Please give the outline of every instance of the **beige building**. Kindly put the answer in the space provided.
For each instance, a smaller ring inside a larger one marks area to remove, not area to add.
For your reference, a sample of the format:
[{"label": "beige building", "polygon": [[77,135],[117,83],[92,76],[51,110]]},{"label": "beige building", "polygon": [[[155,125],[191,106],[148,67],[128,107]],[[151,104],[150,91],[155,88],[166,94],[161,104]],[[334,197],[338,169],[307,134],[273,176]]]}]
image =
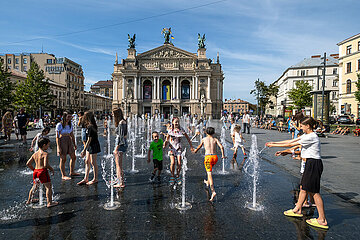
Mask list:
[{"label": "beige building", "polygon": [[94,93],[95,93],[108,97],[113,98],[113,84],[112,80],[106,80],[104,81],[99,81],[94,84],[90,87],[90,91]]},{"label": "beige building", "polygon": [[117,59],[114,65],[113,80],[113,106],[123,108],[126,113],[137,114],[150,113],[152,114],[159,113],[179,115],[186,114],[193,114],[211,116],[214,118],[220,118],[221,114],[223,100],[223,84],[224,78],[219,58],[217,58],[217,62],[212,61],[206,57],[206,48],[200,48],[197,53],[192,53],[176,47],[171,44],[166,43],[161,46],[137,55],[135,48],[128,49],[128,56],[119,63]]},{"label": "beige building", "polygon": [[223,104],[223,110],[227,112],[228,113],[233,113],[237,112],[238,113],[243,114],[251,109],[251,105],[249,102],[239,99],[233,99],[235,100],[229,99],[225,99],[225,100]]},{"label": "beige building", "polygon": [[[323,67],[321,55],[315,55],[309,58],[306,58],[298,63],[286,69],[283,73],[275,82],[276,85],[280,87],[277,96],[276,101],[272,101],[277,105],[275,105],[276,115],[281,115],[285,116],[285,112],[287,111],[287,107],[292,106],[292,102],[289,97],[288,94],[291,89],[296,88],[296,82],[302,80],[306,82],[312,86],[312,91],[322,90],[322,85]],[[339,112],[338,107],[339,86],[338,61],[338,54],[332,54],[326,58],[325,86],[325,90],[330,90],[330,103],[336,107],[336,112],[332,114],[336,114]],[[310,116],[311,107],[307,107],[307,112]]]},{"label": "beige building", "polygon": [[56,58],[55,55],[46,53],[22,53],[20,54],[8,54],[0,55],[0,59],[4,62],[6,67],[11,70],[15,70],[23,72],[27,72],[30,68],[31,62],[35,61],[40,67],[44,72],[46,78],[53,82],[61,85],[62,86],[66,86],[65,103],[64,108],[77,111],[84,109],[84,78],[83,73],[82,66],[71,60],[65,57],[61,58]]},{"label": "beige building", "polygon": [[356,83],[358,79],[358,74],[360,74],[360,34],[356,35],[344,40],[337,44],[339,47],[339,92],[340,97],[338,106],[341,110],[340,114],[354,115],[356,118],[360,117],[360,104],[355,98],[354,94],[357,90]]},{"label": "beige building", "polygon": [[112,99],[109,97],[104,96],[96,93],[90,92],[85,91],[85,111],[91,111],[95,113],[96,114],[101,114],[110,113],[112,109]]}]

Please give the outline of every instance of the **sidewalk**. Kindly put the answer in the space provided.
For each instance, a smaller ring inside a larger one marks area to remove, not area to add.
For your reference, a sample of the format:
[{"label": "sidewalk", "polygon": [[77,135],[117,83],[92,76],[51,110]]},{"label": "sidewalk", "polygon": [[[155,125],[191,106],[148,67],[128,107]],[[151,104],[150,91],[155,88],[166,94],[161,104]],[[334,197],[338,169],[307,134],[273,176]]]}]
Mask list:
[{"label": "sidewalk", "polygon": [[[328,138],[320,138],[321,144],[321,151],[324,168],[321,184],[327,190],[350,202],[360,205],[360,187],[359,183],[360,163],[360,137],[333,135],[328,135]],[[289,156],[279,157],[275,157],[275,152],[283,148],[270,148],[272,149],[267,149],[261,154],[262,158],[283,168],[296,176],[300,176],[300,161],[294,160]],[[290,134],[286,133],[280,133],[274,130],[267,130],[252,128],[251,130],[257,137],[259,151],[263,148],[266,142],[271,141],[279,141],[286,140],[291,138]],[[247,141],[246,145],[248,150],[251,143],[251,139],[249,135],[245,134],[244,136]]]}]

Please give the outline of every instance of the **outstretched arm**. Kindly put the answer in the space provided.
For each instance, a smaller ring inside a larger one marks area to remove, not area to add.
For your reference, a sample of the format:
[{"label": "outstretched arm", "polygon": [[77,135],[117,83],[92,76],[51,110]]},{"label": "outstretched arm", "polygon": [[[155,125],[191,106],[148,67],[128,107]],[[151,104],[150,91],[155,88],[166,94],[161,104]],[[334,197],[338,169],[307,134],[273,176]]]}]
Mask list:
[{"label": "outstretched arm", "polygon": [[[194,151],[194,153],[197,153],[197,151],[199,151],[200,149],[203,146],[204,143],[203,140],[201,141],[200,145],[195,150],[193,150]],[[192,148],[193,149],[193,148]]]},{"label": "outstretched arm", "polygon": [[189,137],[185,132],[184,135],[187,140],[189,144],[191,149],[193,150],[194,149],[191,141]]},{"label": "outstretched arm", "polygon": [[302,145],[299,144],[295,145],[295,146],[288,149],[286,149],[282,151],[277,151],[275,154],[275,156],[284,156],[286,155],[295,153],[295,150],[301,147],[301,146]]},{"label": "outstretched arm", "polygon": [[265,145],[265,146],[270,147],[292,147],[298,144],[297,142],[301,139],[299,138],[294,139],[288,140],[276,142],[267,142]]}]

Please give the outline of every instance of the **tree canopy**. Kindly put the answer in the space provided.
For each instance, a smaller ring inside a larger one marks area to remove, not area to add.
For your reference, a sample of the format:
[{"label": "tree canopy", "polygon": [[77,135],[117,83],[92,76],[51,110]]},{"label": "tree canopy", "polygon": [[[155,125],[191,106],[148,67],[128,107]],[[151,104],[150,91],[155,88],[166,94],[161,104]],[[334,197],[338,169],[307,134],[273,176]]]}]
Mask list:
[{"label": "tree canopy", "polygon": [[10,79],[11,74],[1,61],[0,62],[0,109],[1,111],[5,111],[13,108],[14,100],[14,89],[15,85]]},{"label": "tree canopy", "polygon": [[357,89],[354,94],[357,101],[360,102],[360,74],[357,74],[358,78],[356,83]]},{"label": "tree canopy", "polygon": [[[255,81],[255,89],[251,90],[250,93],[251,94],[255,95],[256,98],[258,102],[258,106],[260,110],[261,116],[264,112],[266,111],[264,111],[267,104],[270,103],[270,97],[272,96],[276,96],[278,92],[279,87],[274,83],[267,85],[266,84],[264,81],[260,81],[259,79]],[[258,114],[259,116],[259,111]]]},{"label": "tree canopy", "polygon": [[22,83],[19,84],[16,90],[16,103],[18,107],[25,107],[29,113],[34,113],[41,107],[47,107],[53,102],[54,96],[50,90],[50,86],[47,79],[45,79],[44,73],[36,62],[32,62],[26,80]]},{"label": "tree canopy", "polygon": [[311,106],[312,104],[312,98],[311,93],[312,87],[308,82],[301,80],[300,81],[296,81],[296,87],[290,90],[289,93],[289,97],[292,101],[294,106],[298,108],[296,109],[302,109],[306,106]]}]

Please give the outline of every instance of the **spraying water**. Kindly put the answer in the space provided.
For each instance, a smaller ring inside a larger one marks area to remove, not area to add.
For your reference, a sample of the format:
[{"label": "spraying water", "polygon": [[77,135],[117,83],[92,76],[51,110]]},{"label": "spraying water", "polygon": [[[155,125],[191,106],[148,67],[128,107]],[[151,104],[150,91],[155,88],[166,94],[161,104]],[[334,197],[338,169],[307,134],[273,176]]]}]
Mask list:
[{"label": "spraying water", "polygon": [[[226,134],[226,130],[223,126],[221,129],[221,133],[220,140],[221,143],[224,148],[224,154],[226,158],[227,155],[227,151]],[[225,160],[223,157],[222,162],[222,170],[221,174],[226,174],[229,172],[225,171]]]},{"label": "spraying water", "polygon": [[181,202],[176,204],[175,207],[180,210],[185,211],[183,210],[188,210],[192,208],[192,205],[188,202],[186,202],[186,172],[188,168],[187,167],[186,149],[185,148],[181,155],[183,160],[182,171],[182,198],[181,196],[182,201]]},{"label": "spraying water", "polygon": [[[111,121],[109,118],[108,122],[107,141],[107,156],[105,156],[105,159],[110,159],[111,163],[110,172],[110,182],[106,180],[105,163],[105,161],[102,162],[103,172],[102,176],[108,188],[110,188],[110,201],[104,204],[104,209],[107,210],[113,210],[117,209],[120,205],[120,202],[114,201],[114,186],[116,182],[116,180],[114,174],[114,157],[112,153],[111,152],[110,130]],[[113,148],[116,148],[118,144],[118,135],[115,142],[115,147]]]},{"label": "spraying water", "polygon": [[35,179],[37,186],[39,194],[39,203],[36,205],[31,206],[34,208],[41,208],[45,206],[44,202],[43,193],[43,183],[42,185],[40,181],[37,177],[37,179]]},{"label": "spraying water", "polygon": [[259,176],[259,152],[257,148],[257,140],[256,135],[252,135],[252,142],[250,150],[249,159],[246,163],[246,165],[244,168],[245,172],[251,177],[252,177],[252,202],[247,202],[246,207],[250,209],[255,211],[259,211],[263,210],[263,206],[258,203],[257,202],[257,197],[256,193],[257,189],[257,184]]}]

